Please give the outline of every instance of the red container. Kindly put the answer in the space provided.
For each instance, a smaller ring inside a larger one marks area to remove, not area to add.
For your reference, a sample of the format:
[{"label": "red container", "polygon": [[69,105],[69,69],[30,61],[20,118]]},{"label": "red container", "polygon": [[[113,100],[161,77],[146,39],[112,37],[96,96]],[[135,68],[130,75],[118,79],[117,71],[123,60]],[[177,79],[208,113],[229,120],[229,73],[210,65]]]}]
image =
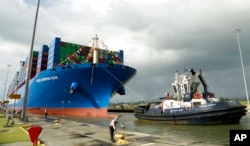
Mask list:
[{"label": "red container", "polygon": [[99,63],[104,63],[104,58],[99,58]]},{"label": "red container", "polygon": [[61,42],[60,45],[62,47],[66,47],[66,42]]}]

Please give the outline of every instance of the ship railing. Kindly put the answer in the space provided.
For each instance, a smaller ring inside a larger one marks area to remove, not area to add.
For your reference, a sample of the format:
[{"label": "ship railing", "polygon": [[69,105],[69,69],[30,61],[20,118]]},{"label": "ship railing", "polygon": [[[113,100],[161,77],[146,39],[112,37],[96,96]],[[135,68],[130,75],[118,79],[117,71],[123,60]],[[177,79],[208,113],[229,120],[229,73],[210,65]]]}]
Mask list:
[{"label": "ship railing", "polygon": [[150,114],[154,114],[152,115],[158,114],[162,114],[162,110],[160,109],[152,108],[154,109],[149,109],[148,112]]}]

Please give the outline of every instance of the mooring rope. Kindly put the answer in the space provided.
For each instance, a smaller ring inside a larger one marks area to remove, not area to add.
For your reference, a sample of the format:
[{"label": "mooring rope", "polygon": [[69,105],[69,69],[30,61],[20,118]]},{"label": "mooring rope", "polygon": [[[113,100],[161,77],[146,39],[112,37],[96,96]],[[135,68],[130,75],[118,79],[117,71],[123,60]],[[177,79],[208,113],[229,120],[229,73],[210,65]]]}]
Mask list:
[{"label": "mooring rope", "polygon": [[139,96],[130,88],[126,85],[120,80],[110,72],[106,69],[103,67],[101,67],[115,79],[125,87],[131,91],[136,97],[142,100],[145,100]]},{"label": "mooring rope", "polygon": [[91,78],[90,85],[92,85],[93,81],[94,67],[94,64],[92,67],[92,71]]}]

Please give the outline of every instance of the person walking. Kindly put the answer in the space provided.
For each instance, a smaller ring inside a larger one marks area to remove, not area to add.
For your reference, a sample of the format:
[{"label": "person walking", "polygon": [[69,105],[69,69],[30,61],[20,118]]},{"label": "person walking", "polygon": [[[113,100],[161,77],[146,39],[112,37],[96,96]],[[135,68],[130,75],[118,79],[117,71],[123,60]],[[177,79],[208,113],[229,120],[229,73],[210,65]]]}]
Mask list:
[{"label": "person walking", "polygon": [[47,109],[46,107],[44,113],[45,111],[45,118],[47,118],[48,114]]},{"label": "person walking", "polygon": [[116,131],[116,126],[118,122],[122,128],[125,128],[123,124],[119,121],[118,117],[117,116],[113,119],[112,119],[109,125],[110,133],[110,137],[112,142],[115,142],[114,135],[114,131]]}]

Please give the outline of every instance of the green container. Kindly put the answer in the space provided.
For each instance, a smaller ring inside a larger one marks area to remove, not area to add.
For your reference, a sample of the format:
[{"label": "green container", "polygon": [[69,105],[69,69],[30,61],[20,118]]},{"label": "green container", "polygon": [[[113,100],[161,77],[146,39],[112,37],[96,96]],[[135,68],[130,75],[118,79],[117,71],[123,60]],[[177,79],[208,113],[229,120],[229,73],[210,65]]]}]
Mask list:
[{"label": "green container", "polygon": [[81,56],[79,55],[77,55],[75,59],[75,60],[80,61],[81,60]]},{"label": "green container", "polygon": [[33,51],[32,53],[33,57],[38,57],[39,53],[38,51]]}]

